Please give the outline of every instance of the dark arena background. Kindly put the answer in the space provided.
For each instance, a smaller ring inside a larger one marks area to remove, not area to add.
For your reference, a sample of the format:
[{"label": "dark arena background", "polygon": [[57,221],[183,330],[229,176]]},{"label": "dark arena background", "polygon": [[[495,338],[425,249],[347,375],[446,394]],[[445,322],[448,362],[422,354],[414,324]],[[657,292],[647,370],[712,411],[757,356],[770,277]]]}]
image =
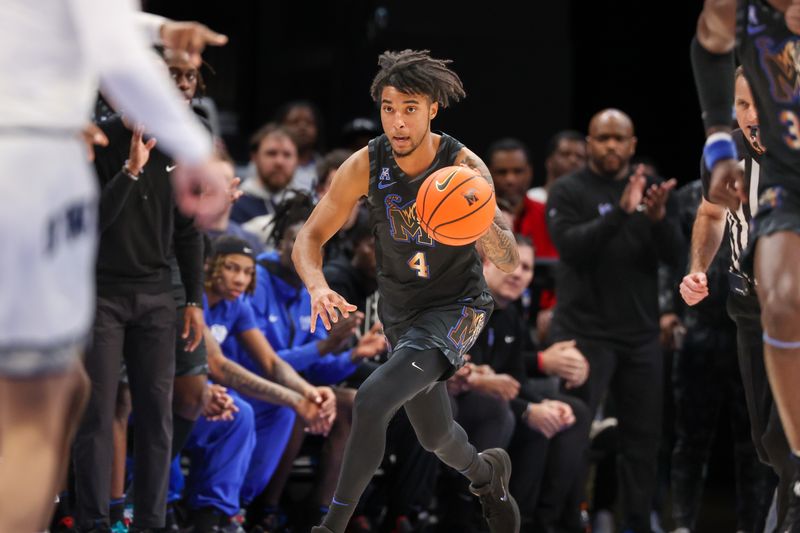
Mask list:
[{"label": "dark arena background", "polygon": [[355,116],[378,116],[367,89],[377,68],[376,58],[384,49],[430,49],[434,57],[450,58],[466,86],[467,98],[438,116],[433,128],[448,132],[480,154],[492,141],[505,136],[517,137],[529,145],[535,166],[534,184],[543,178],[541,153],[549,136],[566,127],[584,132],[592,115],[604,107],[618,107],[632,116],[639,141],[637,154],[651,158],[665,177],[675,177],[682,182],[696,179],[703,132],[689,61],[689,44],[700,8],[700,2],[652,3],[631,1],[597,2],[563,0],[523,4],[507,0],[469,7],[463,3],[431,1],[404,1],[270,2],[247,0],[225,3],[178,0],[145,0],[143,9],[179,20],[196,19],[230,36],[228,46],[207,50],[204,57],[216,74],[205,73],[209,92],[224,115],[224,135],[237,159],[246,159],[246,138],[290,99],[309,99],[323,111],[328,149],[336,146],[342,126]]}]

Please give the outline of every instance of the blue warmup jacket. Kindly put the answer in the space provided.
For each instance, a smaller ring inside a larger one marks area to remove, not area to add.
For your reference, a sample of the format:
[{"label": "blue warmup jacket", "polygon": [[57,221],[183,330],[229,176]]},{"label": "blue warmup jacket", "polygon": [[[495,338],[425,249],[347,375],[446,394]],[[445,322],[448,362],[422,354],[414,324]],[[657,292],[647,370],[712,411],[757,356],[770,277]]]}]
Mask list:
[{"label": "blue warmup jacket", "polygon": [[[310,296],[305,287],[297,288],[293,287],[265,268],[264,264],[277,263],[278,258],[275,252],[268,252],[258,257],[256,290],[250,301],[259,327],[279,356],[290,364],[296,370],[303,373],[310,382],[316,384],[334,384],[346,379],[354,372],[360,363],[351,362],[351,349],[337,354],[327,354],[321,357],[316,345],[318,341],[326,339],[328,335],[322,323],[318,321],[316,332],[310,334]],[[259,372],[256,363],[243,357],[240,363],[254,371]]]}]

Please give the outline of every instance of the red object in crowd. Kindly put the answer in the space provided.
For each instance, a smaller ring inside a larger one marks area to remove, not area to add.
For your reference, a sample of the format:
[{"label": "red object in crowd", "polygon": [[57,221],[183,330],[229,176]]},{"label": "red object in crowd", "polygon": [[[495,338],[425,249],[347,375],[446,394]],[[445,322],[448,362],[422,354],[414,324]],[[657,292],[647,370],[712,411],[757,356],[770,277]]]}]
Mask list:
[{"label": "red object in crowd", "polygon": [[531,238],[534,244],[535,254],[537,259],[544,259],[557,260],[559,256],[557,251],[550,237],[546,222],[546,204],[524,197],[523,209],[516,222],[515,231]]}]

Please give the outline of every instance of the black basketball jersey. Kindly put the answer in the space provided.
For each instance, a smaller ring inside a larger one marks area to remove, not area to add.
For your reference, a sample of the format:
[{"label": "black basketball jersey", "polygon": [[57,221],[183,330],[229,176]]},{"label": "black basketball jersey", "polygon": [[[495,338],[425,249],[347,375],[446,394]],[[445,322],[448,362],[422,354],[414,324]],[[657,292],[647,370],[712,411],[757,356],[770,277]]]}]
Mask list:
[{"label": "black basketball jersey", "polygon": [[752,91],[759,117],[761,139],[767,151],[763,158],[764,172],[761,179],[760,190],[775,185],[788,186],[800,192],[800,74],[800,36],[794,34],[786,26],[783,15],[763,0],[737,0],[737,51]]},{"label": "black basketball jersey", "polygon": [[441,134],[440,146],[431,165],[418,176],[408,176],[397,166],[386,134],[369,141],[370,177],[368,199],[369,211],[375,237],[381,320],[385,325],[403,322],[416,315],[422,310],[457,304],[468,305],[476,301],[486,290],[480,257],[474,245],[456,247],[437,243],[421,228],[416,213],[415,204],[418,190],[427,177],[436,170],[454,164],[457,155],[464,145],[446,134]]}]

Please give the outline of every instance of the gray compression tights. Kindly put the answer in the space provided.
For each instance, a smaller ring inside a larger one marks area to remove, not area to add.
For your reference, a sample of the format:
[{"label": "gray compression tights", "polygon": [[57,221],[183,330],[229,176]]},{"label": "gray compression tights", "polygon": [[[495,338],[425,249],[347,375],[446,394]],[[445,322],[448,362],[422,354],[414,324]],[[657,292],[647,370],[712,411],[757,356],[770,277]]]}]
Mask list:
[{"label": "gray compression tights", "polygon": [[400,407],[404,407],[421,445],[427,450],[433,452],[446,464],[461,472],[476,485],[487,483],[491,477],[491,469],[488,463],[479,459],[475,448],[469,442],[465,431],[454,421],[445,383],[437,381],[450,367],[449,361],[438,349],[420,350],[404,348],[398,350],[360,386],[354,404],[353,422],[335,495],[323,525],[335,533],[343,533],[361,495],[380,464],[385,450],[386,431],[390,420]]}]

